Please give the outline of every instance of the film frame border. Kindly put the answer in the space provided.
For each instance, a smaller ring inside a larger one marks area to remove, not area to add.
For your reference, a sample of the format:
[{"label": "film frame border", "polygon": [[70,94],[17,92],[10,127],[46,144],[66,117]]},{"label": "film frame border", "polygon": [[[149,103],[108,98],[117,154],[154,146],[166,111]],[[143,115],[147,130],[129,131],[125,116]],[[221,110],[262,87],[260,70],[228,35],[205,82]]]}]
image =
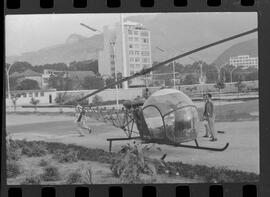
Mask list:
[{"label": "film frame border", "polygon": [[[214,184],[205,183],[201,184],[171,184],[125,185],[86,185],[82,186],[72,185],[60,185],[54,186],[50,185],[26,186],[20,185],[16,186],[6,185],[6,180],[5,169],[6,165],[5,144],[5,121],[2,122],[1,159],[1,196],[13,196],[21,192],[22,196],[41,196],[44,191],[44,196],[48,196],[46,192],[52,191],[57,196],[74,196],[82,187],[81,192],[90,196],[110,196],[110,188],[122,188],[122,196],[144,196],[143,192],[147,191],[150,192],[154,189],[156,196],[178,196],[177,194],[179,187],[184,188],[188,188],[190,196],[195,196],[199,193],[202,197],[211,196],[211,188],[221,186],[223,196],[250,196],[249,194],[257,193],[257,196],[268,196],[270,192],[268,177],[270,173],[270,162],[268,150],[270,149],[269,141],[270,139],[269,133],[270,127],[267,118],[269,114],[269,108],[270,94],[267,90],[267,84],[270,84],[268,75],[270,68],[266,66],[261,66],[259,70],[259,112],[260,118],[259,122],[260,134],[260,179],[258,183],[236,183]],[[107,3],[115,0],[85,0],[86,6],[82,8],[74,8],[74,1],[70,0],[68,2],[64,0],[52,0],[53,4],[53,8],[41,8],[39,0],[16,0],[20,5],[18,9],[8,9],[8,2],[13,0],[6,0],[4,3],[4,15],[13,14],[39,14],[96,13],[117,13],[121,12],[125,13],[136,12],[258,12],[258,50],[259,60],[261,65],[270,65],[270,57],[267,52],[270,51],[270,39],[268,35],[270,35],[270,2],[267,0],[252,0],[250,5],[247,0],[224,0],[220,1],[220,6],[209,6],[206,4],[212,0],[187,0],[185,5],[175,6],[176,0],[153,0],[153,6],[147,6],[141,7],[142,0],[134,0],[130,1],[124,0],[120,0],[120,6],[111,6]],[[2,114],[2,121],[5,117],[5,110],[3,106]],[[4,100],[2,106],[6,105]],[[5,60],[3,56],[3,64]]]}]

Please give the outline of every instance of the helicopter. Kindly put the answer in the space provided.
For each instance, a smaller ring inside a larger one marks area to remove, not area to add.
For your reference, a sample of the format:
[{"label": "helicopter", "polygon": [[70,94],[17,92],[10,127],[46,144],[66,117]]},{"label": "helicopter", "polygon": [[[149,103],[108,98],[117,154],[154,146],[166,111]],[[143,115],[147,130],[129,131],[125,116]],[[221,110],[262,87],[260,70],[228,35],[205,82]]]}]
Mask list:
[{"label": "helicopter", "polygon": [[[199,145],[198,138],[198,130],[197,126],[199,121],[198,110],[190,98],[185,94],[179,90],[167,88],[163,88],[153,93],[149,98],[142,100],[127,101],[123,103],[123,108],[119,110],[114,108],[109,110],[104,107],[88,108],[88,116],[95,116],[98,120],[109,121],[116,127],[122,129],[126,135],[126,137],[120,138],[108,138],[109,146],[109,151],[111,152],[113,141],[136,140],[140,140],[144,143],[151,143],[164,144],[179,147],[198,149],[213,151],[225,151],[229,146],[229,142],[220,148],[203,146]],[[121,79],[104,87],[84,96],[76,101],[79,102],[109,88],[113,87],[124,82],[140,76],[143,76],[171,62],[189,55],[226,42],[258,31],[258,29],[256,28],[203,46],[202,46],[169,59],[153,66],[149,68],[145,68],[133,75]],[[186,144],[184,143],[194,141],[195,145]]]}]

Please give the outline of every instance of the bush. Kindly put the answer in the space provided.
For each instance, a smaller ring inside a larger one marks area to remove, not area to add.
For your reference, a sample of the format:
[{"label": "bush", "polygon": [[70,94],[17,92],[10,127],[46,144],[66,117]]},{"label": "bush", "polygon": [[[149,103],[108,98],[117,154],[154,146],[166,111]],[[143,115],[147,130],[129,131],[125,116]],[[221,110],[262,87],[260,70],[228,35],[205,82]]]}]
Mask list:
[{"label": "bush", "polygon": [[21,175],[21,167],[18,163],[17,161],[13,160],[7,160],[7,164],[6,169],[7,173],[7,177],[10,178],[18,176],[20,173]]},{"label": "bush", "polygon": [[47,154],[47,149],[45,145],[44,144],[33,141],[33,142],[28,143],[24,145],[23,144],[22,153],[23,154],[29,157],[36,157],[43,156]]},{"label": "bush", "polygon": [[39,166],[43,167],[48,166],[49,163],[47,163],[49,162],[43,159],[41,159],[39,163]]},{"label": "bush", "polygon": [[88,184],[93,184],[93,175],[92,171],[90,167],[89,167],[85,169],[84,168],[83,177],[83,183]]},{"label": "bush", "polygon": [[41,179],[45,181],[56,181],[60,179],[60,174],[58,168],[54,166],[47,166],[49,167],[45,167],[43,170],[43,174],[41,175]]},{"label": "bush", "polygon": [[7,148],[6,150],[7,160],[13,160],[18,161],[20,159],[21,155],[21,150],[20,150],[18,145],[15,141],[8,138],[7,139],[7,143],[6,148]]},{"label": "bush", "polygon": [[78,171],[80,170],[77,170],[73,172],[68,175],[66,183],[69,184],[81,184],[82,182],[82,174]]},{"label": "bush", "polygon": [[114,159],[111,165],[111,169],[115,177],[120,177],[121,181],[125,183],[137,183],[142,182],[142,181],[141,177],[145,175],[150,175],[150,179],[151,178],[156,175],[156,168],[154,164],[154,160],[149,158],[147,154],[147,151],[148,147],[146,146],[142,147],[137,144],[135,144],[132,146],[130,144],[124,145],[119,153],[119,156]]},{"label": "bush", "polygon": [[53,158],[54,160],[55,158],[58,162],[63,163],[77,162],[78,160],[78,152],[76,151],[70,150],[66,150],[68,151],[58,151],[54,153]]},{"label": "bush", "polygon": [[41,180],[40,176],[36,175],[35,176],[32,172],[29,176],[27,176],[21,184],[28,185],[36,185],[40,184]]}]

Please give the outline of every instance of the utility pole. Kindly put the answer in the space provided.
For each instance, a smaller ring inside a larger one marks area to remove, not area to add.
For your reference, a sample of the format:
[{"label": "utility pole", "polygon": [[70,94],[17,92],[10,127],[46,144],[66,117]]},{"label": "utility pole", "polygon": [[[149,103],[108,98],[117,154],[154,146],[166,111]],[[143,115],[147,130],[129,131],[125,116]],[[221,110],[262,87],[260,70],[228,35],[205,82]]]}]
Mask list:
[{"label": "utility pole", "polygon": [[[124,20],[122,15],[124,15],[120,13],[120,20],[121,32],[122,36],[121,34],[122,42],[122,54],[123,70],[123,77],[127,77],[127,69],[126,54],[126,48],[125,39],[125,35]],[[126,81],[124,82],[123,83],[123,89],[128,89],[128,82]]]},{"label": "utility pole", "polygon": [[[113,57],[114,67],[115,73],[114,71],[115,77],[115,82],[117,82],[117,72],[115,60],[115,41],[109,43],[111,44],[113,51]],[[116,101],[117,109],[119,109],[119,102],[118,89],[118,85],[115,86],[116,90]]]}]

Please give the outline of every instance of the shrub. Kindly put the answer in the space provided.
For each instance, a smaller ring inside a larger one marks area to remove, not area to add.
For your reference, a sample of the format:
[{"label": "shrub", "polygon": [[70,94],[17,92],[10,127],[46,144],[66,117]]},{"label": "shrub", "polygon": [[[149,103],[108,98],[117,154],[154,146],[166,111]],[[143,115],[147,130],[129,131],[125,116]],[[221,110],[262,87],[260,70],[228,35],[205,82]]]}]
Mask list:
[{"label": "shrub", "polygon": [[82,174],[78,171],[80,170],[77,170],[73,172],[68,175],[66,182],[68,184],[78,184],[82,183]]},{"label": "shrub", "polygon": [[58,162],[63,163],[77,162],[78,160],[78,152],[76,151],[70,150],[66,150],[68,151],[58,151],[54,153],[53,158],[54,160],[55,158]]},{"label": "shrub", "polygon": [[47,149],[45,145],[44,144],[33,141],[33,142],[28,143],[24,145],[23,144],[22,150],[22,154],[27,155],[29,157],[36,157],[43,156],[47,154]]},{"label": "shrub", "polygon": [[134,143],[134,145],[129,145],[131,144],[124,145],[119,153],[119,156],[114,159],[111,165],[111,169],[115,177],[120,177],[121,181],[125,183],[137,183],[142,182],[141,177],[144,175],[150,175],[150,179],[151,178],[156,175],[156,168],[154,163],[155,160],[149,158],[147,154],[147,151],[148,147],[146,146],[143,147],[138,145],[139,144]]},{"label": "shrub", "polygon": [[21,167],[18,163],[17,161],[13,160],[7,160],[7,164],[6,169],[7,173],[7,177],[10,178],[18,176],[21,172]]},{"label": "shrub", "polygon": [[21,184],[30,185],[36,185],[40,184],[41,180],[40,176],[39,175],[35,175],[32,173],[26,177]]},{"label": "shrub", "polygon": [[90,167],[89,167],[85,169],[83,175],[83,183],[88,184],[93,184],[93,175],[92,171]]},{"label": "shrub", "polygon": [[48,166],[49,163],[47,163],[49,162],[43,159],[41,159],[39,163],[39,166],[43,167]]},{"label": "shrub", "polygon": [[6,150],[7,160],[13,160],[18,161],[20,159],[21,155],[21,150],[19,148],[18,143],[17,145],[16,141],[10,139],[12,138],[8,138],[10,137],[9,135],[7,138],[7,143],[6,148],[7,148]]},{"label": "shrub", "polygon": [[45,181],[56,181],[60,179],[60,174],[58,168],[54,166],[48,166],[43,169],[43,174],[41,175],[41,179]]}]

